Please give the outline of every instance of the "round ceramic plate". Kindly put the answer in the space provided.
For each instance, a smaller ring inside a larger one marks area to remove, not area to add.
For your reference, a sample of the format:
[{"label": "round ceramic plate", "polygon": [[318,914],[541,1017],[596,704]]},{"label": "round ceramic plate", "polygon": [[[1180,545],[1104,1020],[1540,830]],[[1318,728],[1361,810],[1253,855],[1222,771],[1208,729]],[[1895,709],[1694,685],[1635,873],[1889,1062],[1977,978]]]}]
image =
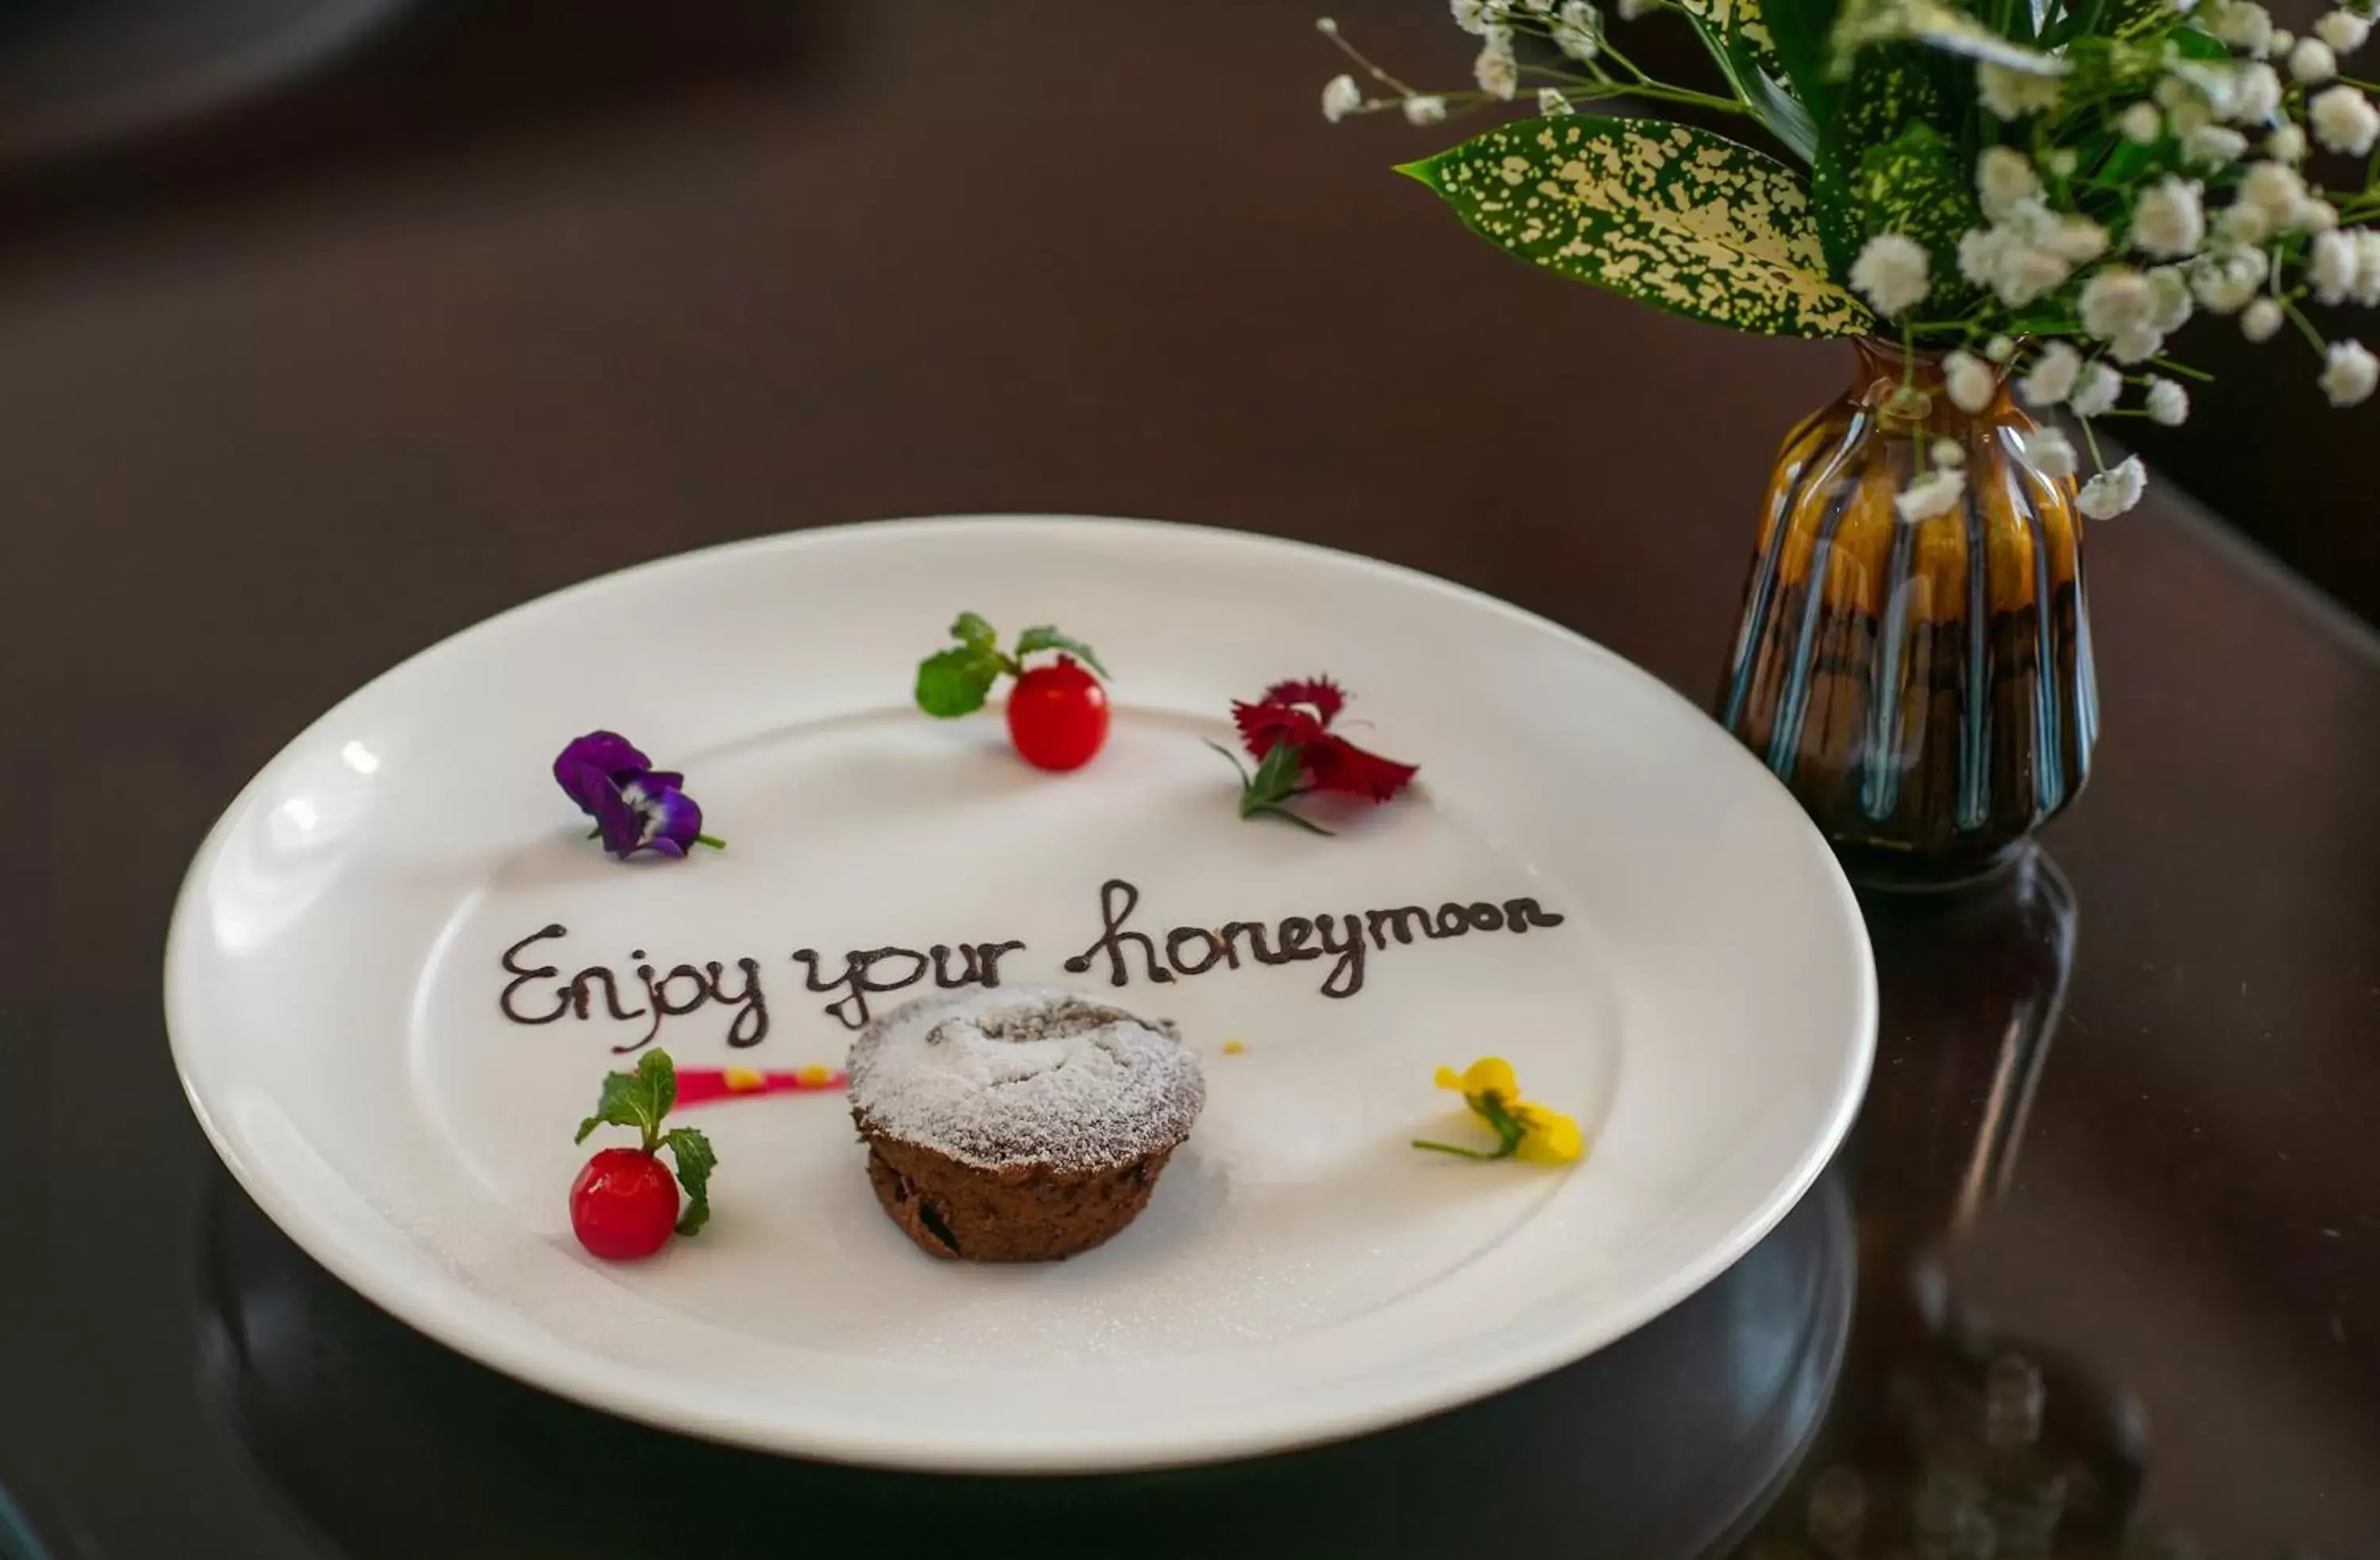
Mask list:
[{"label": "round ceramic plate", "polygon": [[[413,1325],[494,1368],[602,1408],[701,1435],[855,1462],[953,1469],[1105,1469],[1222,1458],[1349,1434],[1476,1397],[1588,1354],[1688,1295],[1757,1241],[1807,1188],[1854,1113],[1874,1043],[1873,968],[1855,903],[1819,837],[1762,767],[1682,699],[1615,656],[1540,618],[1429,578],[1337,553],[1180,526],[1061,518],[990,518],[868,525],[769,539],[633,568],[516,609],[418,656],[342,702],[268,764],[218,823],[188,875],[167,949],[166,1012],[186,1091],[215,1147],[264,1212],[338,1276]],[[990,944],[1002,981],[1070,983],[1178,1025],[1206,1070],[1208,1105],[1141,1217],[1106,1246],[1061,1264],[982,1266],[925,1256],[877,1208],[842,1099],[775,1089],[686,1106],[718,1149],[711,1225],[642,1264],[605,1265],[575,1244],[565,1202],[601,1076],[658,1044],[691,1077],[840,1065],[855,1021],[935,985],[896,983]],[[936,722],[909,702],[915,665],[964,607],[1008,630],[1050,622],[1094,645],[1113,675],[1114,731],[1087,769],[1050,776],[1014,759],[999,712]],[[1416,786],[1381,808],[1315,809],[1334,836],[1236,815],[1229,701],[1318,672],[1346,683],[1358,741],[1421,766]],[[728,849],[624,863],[602,855],[548,769],[570,737],[608,726],[678,771]],[[1492,1053],[1513,1062],[1527,1094],[1578,1116],[1593,1147],[1573,1170],[1462,1162],[1408,1146],[1476,1131],[1431,1073]],[[1315,957],[1275,964],[1214,953],[1222,928],[1308,920]]]}]

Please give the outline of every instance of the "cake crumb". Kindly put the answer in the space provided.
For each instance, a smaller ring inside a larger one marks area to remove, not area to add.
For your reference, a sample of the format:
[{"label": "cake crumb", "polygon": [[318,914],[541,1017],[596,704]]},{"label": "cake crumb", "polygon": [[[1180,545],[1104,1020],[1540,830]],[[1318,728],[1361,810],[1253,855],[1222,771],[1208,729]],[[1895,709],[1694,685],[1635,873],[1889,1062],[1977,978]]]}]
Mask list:
[{"label": "cake crumb", "polygon": [[1236,1055],[1244,1054],[1245,1050],[1245,1042],[1235,1038],[1225,1040],[1221,1048],[1224,1054]]}]

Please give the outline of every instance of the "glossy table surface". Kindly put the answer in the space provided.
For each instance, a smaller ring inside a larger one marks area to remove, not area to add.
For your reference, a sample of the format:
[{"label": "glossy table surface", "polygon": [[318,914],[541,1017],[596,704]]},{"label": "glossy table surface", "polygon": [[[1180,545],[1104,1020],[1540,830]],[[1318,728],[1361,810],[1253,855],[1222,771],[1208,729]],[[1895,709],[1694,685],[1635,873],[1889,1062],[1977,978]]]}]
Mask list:
[{"label": "glossy table surface", "polygon": [[[1426,145],[1400,124],[1323,127],[1313,100],[1331,64],[1295,6],[926,3],[820,11],[798,71],[730,82],[629,119],[511,137],[182,214],[131,241],[103,225],[14,261],[0,279],[0,457],[10,885],[0,998],[15,1184],[0,1209],[0,1554],[287,1556],[777,1554],[832,1538],[900,1552],[1376,1554],[1515,1545],[1564,1556],[2380,1553],[2380,657],[2372,636],[2167,491],[2089,539],[2106,727],[2094,785],[2023,872],[1968,896],[1871,902],[1885,1011],[1872,1096],[1840,1163],[1769,1240],[1704,1292],[1601,1356],[1483,1404],[1362,1441],[1249,1464],[1101,1481],[946,1481],[730,1453],[601,1418],[489,1374],[393,1322],[299,1255],[228,1182],[182,1104],[159,1017],[159,956],[171,893],[201,833],[249,773],[323,707],[402,656],[516,601],[616,567],[720,540],[873,516],[999,509],[1151,515],[1308,538],[1440,573],[1574,626],[1702,700],[1715,683],[1773,444],[1848,372],[1841,347],[1737,338],[1562,285],[1489,253],[1386,165]],[[1452,81],[1465,59],[1435,6],[1342,9],[1398,61]]]}]

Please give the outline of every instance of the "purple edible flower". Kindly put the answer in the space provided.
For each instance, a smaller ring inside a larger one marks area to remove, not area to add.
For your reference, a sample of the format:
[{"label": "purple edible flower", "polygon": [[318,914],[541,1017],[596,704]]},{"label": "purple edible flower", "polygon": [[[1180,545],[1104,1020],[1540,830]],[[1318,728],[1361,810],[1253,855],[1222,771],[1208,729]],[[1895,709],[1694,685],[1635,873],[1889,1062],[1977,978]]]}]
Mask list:
[{"label": "purple edible flower", "polygon": [[700,807],[683,792],[683,774],[653,770],[646,754],[614,732],[596,731],[571,741],[553,762],[553,775],[566,794],[591,819],[607,852],[625,859],[644,849],[670,857],[682,857],[697,843],[721,847],[724,842],[703,834]]}]

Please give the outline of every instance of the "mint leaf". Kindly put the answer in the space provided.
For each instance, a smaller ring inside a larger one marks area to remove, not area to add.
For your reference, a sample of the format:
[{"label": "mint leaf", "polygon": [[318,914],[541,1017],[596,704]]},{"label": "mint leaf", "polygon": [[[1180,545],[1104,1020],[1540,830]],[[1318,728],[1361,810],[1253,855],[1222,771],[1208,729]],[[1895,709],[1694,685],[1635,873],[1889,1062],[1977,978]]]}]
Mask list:
[{"label": "mint leaf", "polygon": [[929,657],[919,664],[915,700],[925,712],[941,719],[965,715],[980,709],[1003,666],[996,652],[961,644]]},{"label": "mint leaf", "polygon": [[997,632],[990,623],[978,615],[969,611],[961,613],[952,626],[950,633],[968,648],[990,653],[997,653]]},{"label": "mint leaf", "polygon": [[706,1136],[697,1128],[682,1127],[671,1129],[662,1140],[675,1162],[677,1177],[687,1200],[686,1209],[675,1228],[677,1235],[690,1237],[698,1233],[709,1220],[710,1209],[707,1193],[709,1176],[717,1164],[717,1157]]},{"label": "mint leaf", "polygon": [[582,1121],[573,1141],[583,1142],[599,1126],[611,1125],[649,1130],[657,1118],[650,1109],[650,1087],[638,1072],[620,1072],[605,1074],[596,1112]]},{"label": "mint leaf", "polygon": [[661,1140],[660,1123],[674,1105],[676,1091],[674,1065],[667,1052],[659,1049],[644,1053],[632,1072],[608,1073],[603,1079],[597,1112],[581,1122],[574,1140],[582,1142],[598,1126],[610,1125],[638,1128],[646,1152],[650,1152]]},{"label": "mint leaf", "polygon": [[656,1048],[644,1054],[638,1060],[636,1072],[648,1089],[650,1110],[650,1124],[655,1128],[674,1106],[677,1090],[673,1059],[665,1050]]},{"label": "mint leaf", "polygon": [[1026,629],[1019,636],[1014,657],[1020,662],[1026,656],[1043,650],[1055,650],[1069,653],[1088,665],[1103,678],[1110,675],[1090,648],[1083,642],[1061,632],[1052,626],[1037,626]]}]

